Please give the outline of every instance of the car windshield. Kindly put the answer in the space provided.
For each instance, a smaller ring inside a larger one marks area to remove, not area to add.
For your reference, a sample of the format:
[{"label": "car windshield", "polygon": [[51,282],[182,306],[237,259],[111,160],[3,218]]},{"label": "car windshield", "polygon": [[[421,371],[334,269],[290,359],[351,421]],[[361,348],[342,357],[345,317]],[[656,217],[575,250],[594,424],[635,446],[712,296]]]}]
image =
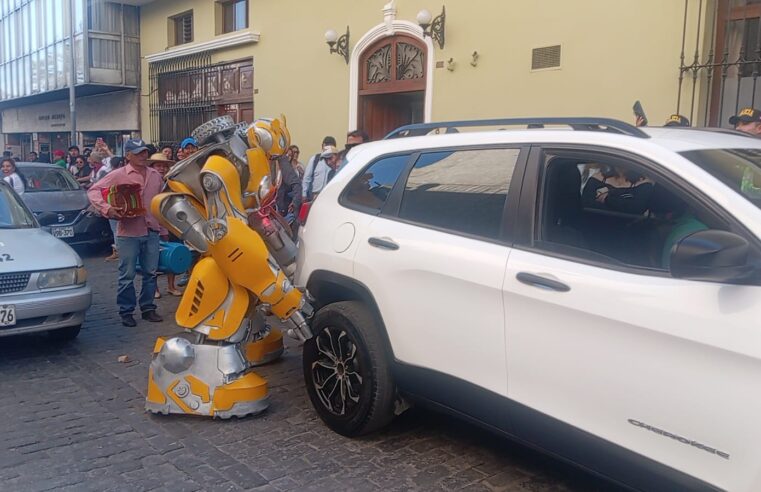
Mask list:
[{"label": "car windshield", "polygon": [[45,192],[68,191],[81,189],[79,185],[70,173],[62,169],[43,167],[24,167],[19,169],[23,175],[26,186],[25,190],[27,193],[34,192]]},{"label": "car windshield", "polygon": [[32,215],[19,199],[11,190],[10,186],[0,185],[0,229],[9,229],[32,228],[37,226]]},{"label": "car windshield", "polygon": [[759,208],[761,208],[761,149],[710,149],[706,150],[697,150],[681,152],[681,154],[717,178]]}]

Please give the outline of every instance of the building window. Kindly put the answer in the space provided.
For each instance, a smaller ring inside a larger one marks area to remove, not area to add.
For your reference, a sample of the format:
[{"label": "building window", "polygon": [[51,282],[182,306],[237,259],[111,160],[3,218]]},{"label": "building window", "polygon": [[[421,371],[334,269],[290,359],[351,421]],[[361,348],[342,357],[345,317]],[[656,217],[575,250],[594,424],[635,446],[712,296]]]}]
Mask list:
[{"label": "building window", "polygon": [[193,42],[193,12],[191,10],[170,18],[170,27],[173,28],[173,41],[172,45],[175,46]]},{"label": "building window", "polygon": [[248,0],[229,0],[221,3],[223,20],[222,33],[228,33],[248,28]]}]

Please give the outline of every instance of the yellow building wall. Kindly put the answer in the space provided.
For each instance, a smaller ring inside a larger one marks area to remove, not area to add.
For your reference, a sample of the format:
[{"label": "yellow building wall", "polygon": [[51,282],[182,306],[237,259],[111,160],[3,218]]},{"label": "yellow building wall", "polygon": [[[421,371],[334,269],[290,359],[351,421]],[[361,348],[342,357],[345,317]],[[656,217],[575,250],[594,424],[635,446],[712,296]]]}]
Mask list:
[{"label": "yellow building wall", "polygon": [[[526,116],[607,116],[633,122],[632,103],[639,98],[652,124],[660,124],[676,109],[685,2],[678,0],[450,0],[446,2],[446,46],[430,54],[439,62],[455,61],[454,72],[441,67],[433,70],[432,120]],[[323,32],[331,28],[342,34],[348,24],[351,31],[351,48],[370,29],[383,22],[383,0],[250,0],[249,29],[262,35],[258,43],[211,53],[214,63],[254,56],[255,116],[287,115],[295,143],[301,146],[305,155],[316,151],[323,136],[333,134],[341,144],[348,129],[349,93],[349,67],[340,56],[329,54]],[[168,38],[167,17],[189,10],[194,10],[194,42],[207,41],[215,37],[214,6],[213,0],[159,0],[141,8],[141,48],[144,56],[166,50]],[[531,49],[556,44],[562,45],[561,69],[531,72]],[[397,19],[415,22],[417,11],[426,7],[434,16],[441,12],[441,0],[397,0]],[[686,50],[689,59],[695,51],[698,5],[703,2],[703,18],[711,0],[688,0]],[[142,134],[149,136],[148,97],[142,97]],[[690,117],[691,81],[683,92],[681,112]],[[148,88],[148,66],[143,62],[143,87]],[[470,66],[472,52],[480,53],[477,67]],[[692,116],[696,119],[704,108],[696,106]],[[701,51],[707,41],[701,31]],[[698,95],[704,89],[698,84]]]}]

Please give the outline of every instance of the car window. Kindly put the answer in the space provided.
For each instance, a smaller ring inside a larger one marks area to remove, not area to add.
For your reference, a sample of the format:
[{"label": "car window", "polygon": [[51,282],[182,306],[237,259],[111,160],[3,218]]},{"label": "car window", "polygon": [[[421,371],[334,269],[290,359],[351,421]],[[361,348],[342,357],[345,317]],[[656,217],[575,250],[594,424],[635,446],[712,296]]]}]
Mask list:
[{"label": "car window", "polygon": [[81,189],[79,185],[69,172],[64,170],[55,168],[37,167],[25,167],[21,169],[26,185],[26,192],[66,191]]},{"label": "car window", "polygon": [[676,243],[688,235],[701,230],[712,229],[730,230],[728,225],[722,222],[697,202],[686,198],[690,195],[685,192],[680,193],[637,162],[595,153],[584,155],[580,152],[569,154],[547,152],[541,186],[539,224],[535,231],[535,247],[611,266],[621,266],[668,271],[670,264],[670,253]]},{"label": "car window", "polygon": [[521,149],[483,149],[424,153],[419,157],[408,178],[404,189],[399,216],[404,219],[431,226],[491,239],[499,239],[504,207],[511,178]]},{"label": "car window", "polygon": [[737,192],[757,207],[761,208],[761,149],[706,149],[683,152],[681,154],[705,170]]},{"label": "car window", "polygon": [[22,204],[17,196],[12,193],[10,186],[0,185],[0,229],[12,229],[37,227],[31,214]]},{"label": "car window", "polygon": [[380,212],[388,197],[395,183],[409,159],[411,155],[397,155],[380,159],[358,174],[347,186],[344,198],[346,203],[371,212]]}]

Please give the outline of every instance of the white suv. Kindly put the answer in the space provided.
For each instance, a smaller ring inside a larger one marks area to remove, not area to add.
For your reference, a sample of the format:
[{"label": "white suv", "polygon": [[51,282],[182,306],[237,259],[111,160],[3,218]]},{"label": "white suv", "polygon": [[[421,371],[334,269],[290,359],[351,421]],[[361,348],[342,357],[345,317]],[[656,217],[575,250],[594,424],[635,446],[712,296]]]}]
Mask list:
[{"label": "white suv", "polygon": [[420,134],[438,127],[448,134],[382,140],[353,149],[348,163],[319,195],[302,230],[296,284],[306,286],[319,309],[313,320],[314,337],[304,347],[303,370],[311,402],[326,425],[347,436],[377,430],[410,402],[425,403],[483,425],[635,489],[761,491],[761,140],[718,130],[654,128],[641,130],[614,120],[576,119],[534,119],[491,122],[504,126],[519,124],[566,124],[574,130],[558,128],[454,132],[467,123],[410,126],[403,134]]}]

